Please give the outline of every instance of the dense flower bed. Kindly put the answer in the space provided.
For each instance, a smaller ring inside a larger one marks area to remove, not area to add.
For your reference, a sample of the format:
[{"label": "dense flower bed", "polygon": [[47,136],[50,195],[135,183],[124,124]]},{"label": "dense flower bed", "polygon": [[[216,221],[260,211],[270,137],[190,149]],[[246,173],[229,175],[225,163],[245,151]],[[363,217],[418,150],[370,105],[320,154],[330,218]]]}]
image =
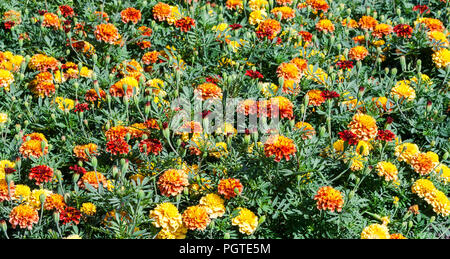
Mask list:
[{"label": "dense flower bed", "polygon": [[448,238],[450,207],[449,194],[450,108],[450,59],[448,22],[450,9],[446,0],[434,0],[418,4],[413,1],[274,0],[172,1],[141,0],[137,1],[66,1],[64,6],[52,1],[28,1],[12,0],[0,2],[0,225],[3,238],[317,238]]}]

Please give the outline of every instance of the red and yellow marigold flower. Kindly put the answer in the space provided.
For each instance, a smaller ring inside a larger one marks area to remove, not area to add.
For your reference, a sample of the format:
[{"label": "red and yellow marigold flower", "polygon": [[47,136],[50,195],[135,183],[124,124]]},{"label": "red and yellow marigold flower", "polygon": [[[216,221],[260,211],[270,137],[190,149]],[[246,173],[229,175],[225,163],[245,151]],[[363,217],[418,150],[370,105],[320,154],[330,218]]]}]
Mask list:
[{"label": "red and yellow marigold flower", "polygon": [[259,24],[256,30],[256,33],[259,34],[259,37],[267,37],[271,40],[273,40],[278,34],[281,30],[281,24],[277,20],[271,19],[266,19]]},{"label": "red and yellow marigold flower", "polygon": [[376,124],[376,120],[372,117],[368,115],[361,113],[356,113],[353,117],[351,122],[348,125],[350,131],[357,136],[357,139],[360,140],[368,141],[375,138],[377,134],[378,130],[378,128]]},{"label": "red and yellow marigold flower", "polygon": [[422,176],[430,174],[434,168],[438,165],[439,161],[436,161],[433,156],[429,153],[423,153],[419,152],[414,155],[409,162],[413,169]]},{"label": "red and yellow marigold flower", "polygon": [[92,186],[93,188],[98,189],[99,185],[100,182],[104,188],[107,188],[109,186],[108,182],[106,178],[102,173],[95,171],[89,171],[85,173],[77,183],[80,188],[86,188],[86,183]]},{"label": "red and yellow marigold flower", "polygon": [[52,57],[47,56],[43,54],[37,54],[33,55],[28,64],[28,68],[42,72],[44,72],[48,70],[55,71],[57,70],[60,64],[60,62],[56,59]]},{"label": "red and yellow marigold flower", "polygon": [[221,179],[218,185],[218,193],[224,196],[226,198],[224,199],[229,199],[238,195],[243,192],[243,185],[241,184],[239,179],[232,178],[228,178],[228,179]]},{"label": "red and yellow marigold flower", "polygon": [[264,152],[266,156],[267,157],[271,157],[273,155],[275,156],[274,159],[276,162],[280,162],[282,158],[285,158],[287,162],[288,161],[290,160],[292,155],[294,155],[297,151],[294,141],[292,139],[285,137],[281,135],[273,135],[268,138],[264,144]]},{"label": "red and yellow marigold flower", "polygon": [[222,97],[222,90],[220,87],[213,83],[205,83],[198,85],[196,89],[194,91],[194,95],[197,96],[203,100],[214,99],[218,98],[221,99]]},{"label": "red and yellow marigold flower", "polygon": [[59,212],[61,212],[64,208],[66,205],[64,198],[61,194],[56,194],[52,193],[46,197],[44,204],[44,209],[47,210],[55,210]]},{"label": "red and yellow marigold flower", "polygon": [[226,8],[231,10],[235,10],[242,9],[243,7],[243,1],[241,0],[227,0],[225,4]]},{"label": "red and yellow marigold flower", "polygon": [[315,27],[318,31],[326,33],[333,33],[335,29],[335,27],[333,23],[330,20],[326,19],[321,19],[316,23]]},{"label": "red and yellow marigold flower", "polygon": [[170,197],[171,196],[175,196],[179,194],[183,191],[184,187],[187,187],[189,184],[188,179],[188,175],[184,170],[170,169],[164,172],[159,178],[158,183],[158,187],[162,195]]},{"label": "red and yellow marigold flower", "polygon": [[317,202],[317,209],[322,210],[327,210],[327,209],[333,212],[336,210],[337,212],[341,212],[344,201],[341,192],[335,189],[330,186],[325,186],[320,188],[314,198]]},{"label": "red and yellow marigold flower", "polygon": [[24,142],[22,144],[19,149],[19,151],[25,159],[26,158],[31,157],[38,158],[48,153],[48,144],[47,140],[43,134],[39,133],[31,133],[33,134],[28,134],[23,137]]},{"label": "red and yellow marigold flower", "polygon": [[127,8],[120,13],[121,17],[123,23],[127,23],[131,21],[131,22],[135,24],[139,22],[141,19],[141,11],[131,7],[128,8]]},{"label": "red and yellow marigold flower", "polygon": [[311,139],[316,133],[316,132],[313,126],[310,124],[306,122],[300,122],[302,121],[298,122],[295,125],[296,130],[300,130],[303,132],[302,135],[302,139]]},{"label": "red and yellow marigold flower", "polygon": [[196,206],[192,206],[187,208],[183,213],[182,216],[183,222],[186,227],[191,230],[205,230],[211,221],[205,208],[201,206],[197,205]]},{"label": "red and yellow marigold flower", "polygon": [[370,16],[362,16],[358,22],[359,27],[364,30],[373,30],[376,26],[378,23],[378,21],[374,18]]},{"label": "red and yellow marigold flower", "polygon": [[359,61],[364,59],[369,53],[367,49],[363,46],[358,46],[351,48],[348,54],[349,59],[351,59]]},{"label": "red and yellow marigold flower", "polygon": [[43,16],[42,26],[47,27],[52,27],[55,29],[59,29],[61,26],[61,22],[59,18],[56,14],[47,12]]},{"label": "red and yellow marigold flower", "polygon": [[271,13],[275,15],[281,14],[281,19],[284,19],[288,20],[294,18],[295,18],[295,10],[287,6],[283,6],[281,7],[277,7],[273,9],[272,9]]},{"label": "red and yellow marigold flower", "polygon": [[140,152],[145,153],[148,155],[151,153],[155,154],[153,155],[157,155],[163,150],[161,142],[157,139],[146,139],[141,141],[140,140],[139,147]]},{"label": "red and yellow marigold flower", "polygon": [[299,68],[298,68],[296,64],[292,63],[288,62],[290,63],[281,63],[278,67],[276,73],[277,71],[277,75],[285,80],[292,80],[295,82],[299,82],[299,81],[301,77],[301,72]]},{"label": "red and yellow marigold flower", "polygon": [[40,185],[42,183],[51,181],[53,177],[54,173],[53,169],[45,165],[38,165],[40,166],[36,166],[30,169],[29,178],[30,180],[34,180],[36,181],[36,185]]},{"label": "red and yellow marigold flower", "polygon": [[[139,93],[139,83],[134,77],[128,76],[124,78],[123,78],[111,86],[111,87],[109,91],[111,95],[112,96],[117,97],[121,97],[125,96],[130,97]],[[125,84],[126,86],[126,92],[125,89]]]},{"label": "red and yellow marigold flower", "polygon": [[152,9],[152,11],[154,19],[160,21],[164,21],[171,16],[172,12],[171,6],[167,4],[160,2],[159,1]]},{"label": "red and yellow marigold flower", "polygon": [[232,224],[232,225],[239,226],[239,232],[244,234],[251,235],[256,229],[258,225],[258,218],[253,212],[248,209],[240,207],[239,207],[235,209],[239,211],[239,214],[231,220]]},{"label": "red and yellow marigold flower", "polygon": [[9,187],[9,192],[8,189],[8,185],[5,179],[0,179],[0,202],[2,202],[6,200],[10,200],[15,198],[15,186],[13,182],[11,180]]},{"label": "red and yellow marigold flower", "polygon": [[73,148],[73,152],[76,157],[81,160],[86,161],[89,159],[89,156],[94,156],[98,155],[97,148],[98,150],[98,146],[97,145],[93,143],[88,143],[90,144],[82,145],[78,145]]},{"label": "red and yellow marigold flower", "polygon": [[323,103],[325,102],[325,98],[323,98],[321,94],[322,92],[322,91],[315,89],[311,90],[309,90],[306,95],[308,96],[308,105],[319,106]]},{"label": "red and yellow marigold flower", "polygon": [[393,28],[391,25],[387,24],[377,24],[374,28],[372,34],[374,37],[381,38],[388,35],[393,32]]},{"label": "red and yellow marigold flower", "polygon": [[32,207],[28,205],[24,204],[22,204],[13,208],[9,216],[9,221],[12,225],[13,228],[17,228],[15,227],[18,226],[21,228],[26,228],[29,230],[31,230],[34,224],[38,223],[39,219],[38,211]]},{"label": "red and yellow marigold flower", "polygon": [[112,24],[110,23],[105,23],[107,24],[103,24],[97,25],[94,34],[97,40],[100,41],[111,44],[115,43],[120,39],[120,35],[117,28]]}]

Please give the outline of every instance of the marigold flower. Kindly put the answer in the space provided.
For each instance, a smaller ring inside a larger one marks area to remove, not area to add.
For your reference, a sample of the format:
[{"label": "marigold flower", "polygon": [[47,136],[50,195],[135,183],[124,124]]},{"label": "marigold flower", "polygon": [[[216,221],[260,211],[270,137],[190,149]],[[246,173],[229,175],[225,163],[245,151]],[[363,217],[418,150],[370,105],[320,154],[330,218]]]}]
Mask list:
[{"label": "marigold flower", "polygon": [[410,86],[410,81],[406,80],[400,80],[402,81],[398,81],[395,86],[391,89],[391,95],[393,96],[397,96],[401,99],[405,99],[409,101],[411,101],[415,99],[416,95],[416,93],[414,89]]},{"label": "marigold flower", "polygon": [[[157,155],[163,150],[161,142],[157,139],[146,139],[141,141],[140,140],[139,146],[140,152],[148,154],[152,153],[155,155]],[[144,147],[145,144],[145,149]]]},{"label": "marigold flower", "polygon": [[415,21],[414,24],[416,24],[420,23],[425,24],[426,28],[430,31],[438,31],[442,32],[446,29],[445,28],[444,24],[440,20],[433,18],[426,17],[422,17]]},{"label": "marigold flower", "polygon": [[31,58],[29,63],[28,64],[29,68],[35,70],[37,70],[41,72],[44,72],[48,70],[55,71],[57,70],[60,64],[60,62],[54,58],[41,54],[36,54]]},{"label": "marigold flower", "polygon": [[41,195],[44,195],[45,198],[52,194],[52,191],[45,189],[35,189],[35,191],[34,189],[26,200],[27,204],[38,210],[42,209],[41,208],[41,199],[40,201]]},{"label": "marigold flower", "polygon": [[388,229],[386,225],[374,224],[373,224],[364,228],[364,229],[361,234],[361,239],[390,239],[389,229]]},{"label": "marigold flower", "polygon": [[369,53],[367,49],[363,46],[358,46],[351,48],[348,54],[349,59],[353,59],[359,61],[364,59]]},{"label": "marigold flower", "polygon": [[36,181],[36,185],[39,185],[44,182],[48,182],[52,180],[54,172],[53,173],[53,169],[45,165],[38,165],[40,166],[36,166],[30,169],[29,178],[30,180],[34,180]]},{"label": "marigold flower", "polygon": [[89,202],[85,203],[83,203],[81,207],[80,212],[86,215],[91,216],[95,215],[96,211],[96,207],[93,203]]},{"label": "marigold flower", "polygon": [[378,131],[377,135],[376,140],[388,141],[387,142],[391,141],[396,137],[394,133],[393,133],[389,130],[378,130]]},{"label": "marigold flower", "polygon": [[123,23],[127,23],[131,21],[131,22],[135,24],[139,22],[141,19],[141,11],[131,7],[128,8],[127,8],[120,13],[121,17]]},{"label": "marigold flower", "polygon": [[98,147],[97,145],[93,143],[88,143],[90,144],[82,145],[78,145],[73,148],[73,152],[77,158],[81,159],[79,160],[87,161],[89,158],[89,156],[94,156],[98,155],[97,151]]},{"label": "marigold flower", "polygon": [[273,135],[268,138],[264,144],[264,150],[266,157],[270,157],[273,155],[275,156],[274,159],[276,162],[280,162],[282,158],[285,158],[287,162],[288,161],[290,160],[292,154],[294,156],[297,151],[295,144],[293,140],[288,138],[281,135]]},{"label": "marigold flower", "polygon": [[393,27],[387,24],[377,24],[374,28],[372,34],[374,37],[381,38],[384,36],[386,36],[393,32]]},{"label": "marigold flower", "polygon": [[385,177],[385,181],[394,181],[394,182],[398,180],[398,172],[397,167],[393,164],[389,162],[385,161],[380,161],[382,162],[378,162],[376,166],[376,170],[379,176],[383,176]]},{"label": "marigold flower", "polygon": [[362,16],[358,22],[359,25],[361,29],[368,30],[372,30],[375,28],[378,23],[378,21],[374,18],[370,16]]},{"label": "marigold flower", "polygon": [[[267,116],[270,117],[276,116],[280,116],[280,118],[286,118],[291,119],[294,117],[293,112],[293,104],[290,100],[285,97],[281,96],[277,96],[277,97],[270,98],[268,102],[266,103],[268,107],[267,108]],[[274,114],[276,110],[278,110],[278,114]],[[262,111],[263,114],[266,111]]]},{"label": "marigold flower", "polygon": [[[124,78],[123,78],[111,86],[110,90],[109,91],[112,97],[113,96],[118,97],[123,97],[125,94],[128,98],[129,97],[133,96],[133,93],[138,95],[139,91],[139,83],[134,77],[128,76]],[[126,86],[126,94],[125,91],[125,84]]]},{"label": "marigold flower", "polygon": [[323,12],[327,12],[328,8],[329,10],[329,6],[327,2],[328,1],[322,0],[306,0],[306,4],[307,4],[313,8],[313,9],[317,11],[322,10]]},{"label": "marigold flower", "polygon": [[52,210],[54,209],[60,212],[63,210],[66,205],[65,201],[63,196],[59,194],[54,194],[52,193],[46,197],[44,204],[44,209],[47,210]]},{"label": "marigold flower", "polygon": [[211,219],[217,218],[223,216],[225,212],[224,200],[220,198],[217,194],[211,193],[204,196],[200,199],[199,205],[203,207],[204,207],[208,214]]},{"label": "marigold flower", "polygon": [[172,12],[170,5],[160,2],[159,1],[152,9],[152,11],[154,19],[160,21],[164,21],[171,16]]},{"label": "marigold flower", "polygon": [[301,77],[301,72],[295,63],[281,63],[278,67],[276,72],[277,72],[278,77],[281,77],[286,80],[292,80],[295,82],[299,82],[299,81]]},{"label": "marigold flower", "polygon": [[434,46],[450,47],[449,46],[449,42],[447,38],[447,35],[442,32],[438,31],[429,31],[431,32],[427,32],[428,39],[431,41],[433,40],[439,43],[434,44]]},{"label": "marigold flower", "polygon": [[[29,186],[25,185],[15,185],[14,198],[20,200],[27,200],[31,194],[31,190]],[[1,193],[0,196],[2,196]]]},{"label": "marigold flower", "polygon": [[183,222],[188,229],[193,230],[205,230],[206,228],[209,224],[211,220],[208,215],[207,211],[204,207],[197,205],[195,206],[191,206],[186,209],[183,213],[182,216]]},{"label": "marigold flower", "polygon": [[85,100],[90,102],[94,102],[100,99],[106,99],[106,92],[104,90],[100,89],[99,88],[99,93],[94,89],[89,89],[85,94]]},{"label": "marigold flower", "polygon": [[271,40],[273,40],[281,30],[281,25],[277,20],[271,19],[266,19],[259,24],[256,30],[256,32],[259,38],[263,38],[266,37]]},{"label": "marigold flower", "polygon": [[321,94],[322,92],[322,91],[314,89],[313,90],[309,90],[306,95],[308,96],[308,105],[319,106],[323,103],[325,102],[325,98],[323,98]]},{"label": "marigold flower", "polygon": [[435,161],[431,155],[432,154],[426,153],[421,153],[419,152],[414,155],[409,162],[413,169],[422,176],[430,174],[434,167],[439,163]]},{"label": "marigold flower", "polygon": [[411,35],[413,31],[413,29],[410,25],[406,24],[399,24],[394,27],[393,30],[397,35],[399,37],[407,38],[411,38]]},{"label": "marigold flower", "polygon": [[30,206],[25,204],[21,204],[13,208],[9,216],[9,221],[14,229],[18,224],[20,228],[26,228],[29,230],[31,230],[34,224],[38,223],[39,219],[39,216],[37,210]]},{"label": "marigold flower", "polygon": [[275,15],[278,15],[279,12],[281,15],[281,19],[285,19],[288,20],[294,18],[295,18],[295,10],[287,6],[283,6],[281,7],[277,7],[273,9],[272,9],[271,13]]},{"label": "marigold flower", "polygon": [[165,229],[161,229],[160,231],[155,238],[158,239],[185,239],[188,229],[183,225],[182,224],[175,232],[171,232]]},{"label": "marigold flower", "polygon": [[353,117],[351,122],[348,125],[349,130],[356,135],[358,140],[361,140],[368,141],[375,138],[377,134],[378,130],[378,128],[376,124],[376,120],[372,117],[368,115],[361,113],[356,113]]},{"label": "marigold flower", "polygon": [[230,221],[232,221],[232,225],[239,226],[239,232],[244,234],[251,235],[256,229],[258,225],[258,217],[251,211],[245,208],[239,207],[235,210],[239,210],[239,214]]},{"label": "marigold flower", "polygon": [[128,143],[123,139],[114,139],[109,141],[108,141],[106,145],[106,151],[112,154],[113,155],[124,154],[128,154],[130,147]]},{"label": "marigold flower", "polygon": [[77,183],[80,188],[86,188],[86,183],[93,187],[93,188],[98,189],[99,185],[99,183],[101,183],[103,187],[107,188],[109,185],[105,176],[99,172],[93,171],[89,171],[85,173]]},{"label": "marigold flower", "polygon": [[0,88],[4,88],[7,92],[8,90],[9,92],[10,86],[14,81],[14,77],[13,74],[9,71],[4,69],[0,69]]},{"label": "marigold flower", "polygon": [[432,59],[434,63],[437,68],[445,68],[450,65],[450,50],[445,48],[441,48],[441,49],[437,51],[432,54]]},{"label": "marigold flower", "polygon": [[61,23],[58,16],[57,15],[53,13],[48,13],[48,12],[43,15],[43,19],[42,26],[47,27],[53,27],[54,29],[58,29],[61,27]]},{"label": "marigold flower", "polygon": [[442,192],[435,188],[432,182],[426,179],[419,179],[413,184],[412,188],[412,192],[418,195],[419,197],[424,199],[428,204],[432,205],[433,209],[436,213],[445,217],[450,215],[450,201],[446,195]]},{"label": "marigold flower", "polygon": [[390,237],[390,239],[407,239],[407,238],[403,236],[403,235],[399,233],[394,233],[396,234],[391,234]]},{"label": "marigold flower", "polygon": [[103,24],[97,25],[94,34],[97,40],[100,41],[111,44],[115,43],[120,39],[120,35],[117,28],[112,24],[110,23],[105,23],[107,24]]},{"label": "marigold flower", "polygon": [[446,184],[450,182],[450,168],[447,166],[443,164],[439,164],[434,170],[438,176],[439,178],[443,180],[444,184]]},{"label": "marigold flower", "polygon": [[60,10],[62,15],[67,18],[67,17],[71,17],[75,16],[75,13],[72,7],[67,5],[61,5],[60,7],[59,5],[59,10]]},{"label": "marigold flower", "polygon": [[220,180],[218,187],[218,193],[224,196],[226,198],[224,199],[229,199],[238,195],[243,192],[243,185],[241,184],[239,179],[231,178],[227,178],[229,179],[224,179]]},{"label": "marigold flower", "polygon": [[175,23],[175,25],[178,29],[179,27],[181,31],[186,32],[190,31],[191,29],[191,27],[195,27],[195,20],[190,17],[183,17],[185,18],[178,19]]},{"label": "marigold flower", "polygon": [[404,144],[397,145],[395,148],[395,156],[397,157],[398,161],[403,161],[409,163],[410,163],[411,159],[418,153],[419,153],[419,149],[417,145],[412,143],[402,143]]},{"label": "marigold flower", "polygon": [[150,218],[153,219],[152,224],[156,227],[173,233],[183,226],[182,220],[182,216],[178,211],[177,207],[171,203],[165,202],[167,203],[162,203],[157,205],[150,213]]},{"label": "marigold flower", "polygon": [[293,0],[276,0],[276,3],[279,5],[285,6],[287,5],[291,5],[293,2]]},{"label": "marigold flower", "polygon": [[194,91],[194,95],[199,97],[203,100],[213,99],[218,98],[222,99],[222,89],[215,84],[211,83],[204,83],[199,85],[198,85],[196,89]]},{"label": "marigold flower", "polygon": [[142,60],[143,63],[147,65],[155,64],[158,60],[158,58],[160,54],[158,51],[153,51],[151,52],[147,52],[143,55]]},{"label": "marigold flower", "polygon": [[162,195],[169,197],[171,196],[175,196],[181,193],[185,187],[189,185],[188,178],[188,174],[183,170],[169,169],[164,172],[159,178],[158,183],[158,187]]},{"label": "marigold flower", "polygon": [[224,5],[228,8],[227,9],[235,10],[242,9],[243,7],[243,1],[241,0],[227,0],[226,4]]},{"label": "marigold flower", "polygon": [[321,210],[325,210],[327,209],[333,212],[336,210],[337,212],[341,212],[344,201],[341,192],[335,189],[330,186],[325,186],[320,188],[314,198],[317,202],[317,209]]},{"label": "marigold flower", "polygon": [[71,207],[66,207],[60,214],[60,220],[61,220],[63,225],[67,224],[71,222],[74,222],[75,224],[79,224],[79,221],[81,217],[81,212],[75,208]]},{"label": "marigold flower", "polygon": [[295,128],[302,131],[302,139],[311,139],[316,133],[316,132],[313,126],[310,124],[306,122],[300,122],[302,121],[295,123]]},{"label": "marigold flower", "polygon": [[6,200],[10,200],[14,198],[15,198],[15,186],[13,182],[12,181],[10,182],[9,191],[8,190],[8,185],[5,179],[0,179],[0,202],[2,202]]},{"label": "marigold flower", "polygon": [[249,0],[248,3],[249,7],[252,11],[257,10],[264,9],[269,6],[269,2],[266,0]]},{"label": "marigold flower", "polygon": [[124,139],[129,130],[128,127],[126,127],[119,125],[120,126],[115,126],[110,128],[110,129],[105,132],[105,136],[108,142],[109,141],[120,139]]},{"label": "marigold flower", "polygon": [[335,29],[335,27],[333,23],[330,20],[326,19],[322,19],[318,21],[315,26],[318,31],[326,33],[333,33]]}]

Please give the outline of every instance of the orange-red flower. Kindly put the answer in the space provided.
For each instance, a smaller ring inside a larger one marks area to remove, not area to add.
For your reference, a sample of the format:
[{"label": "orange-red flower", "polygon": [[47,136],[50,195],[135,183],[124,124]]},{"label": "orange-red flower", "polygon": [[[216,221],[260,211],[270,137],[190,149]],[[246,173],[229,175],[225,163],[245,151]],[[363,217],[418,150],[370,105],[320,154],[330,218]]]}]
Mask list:
[{"label": "orange-red flower", "polygon": [[87,161],[89,157],[90,156],[94,156],[98,155],[97,151],[98,147],[97,145],[93,143],[88,143],[90,144],[82,145],[78,145],[73,148],[73,152],[77,158],[81,159],[79,160]]},{"label": "orange-red flower", "polygon": [[58,16],[57,15],[53,13],[48,13],[48,12],[44,14],[43,19],[42,26],[47,27],[52,27],[56,29],[58,29],[61,27],[61,23]]},{"label": "orange-red flower", "polygon": [[162,195],[170,197],[171,196],[175,196],[181,193],[185,187],[189,185],[188,178],[188,174],[183,170],[169,169],[164,172],[159,178],[158,183],[158,187]]},{"label": "orange-red flower", "polygon": [[356,135],[358,140],[361,140],[368,141],[375,138],[377,134],[378,130],[378,128],[376,124],[376,120],[372,117],[368,115],[362,113],[358,113],[353,116],[352,120],[348,125],[349,128],[352,133]]},{"label": "orange-red flower", "polygon": [[99,93],[94,89],[89,89],[85,94],[85,100],[90,102],[94,102],[100,99],[106,99],[106,92],[104,90],[100,89],[99,88]]},{"label": "orange-red flower", "polygon": [[161,142],[157,139],[145,139],[140,142],[139,145],[140,152],[148,154],[153,153],[154,155],[158,155],[162,150],[162,146]]},{"label": "orange-red flower", "polygon": [[120,35],[117,28],[112,24],[110,23],[105,23],[107,24],[103,24],[97,25],[94,34],[97,40],[100,41],[111,44],[115,43],[120,39]]},{"label": "orange-red flower", "polygon": [[323,103],[325,102],[325,98],[323,98],[321,94],[322,92],[322,91],[315,89],[311,90],[309,90],[306,95],[308,96],[308,105],[319,106]]},{"label": "orange-red flower", "polygon": [[124,154],[128,154],[130,147],[128,143],[123,139],[114,139],[109,141],[108,141],[106,145],[106,151],[112,154],[113,155]]},{"label": "orange-red flower", "polygon": [[433,158],[429,153],[418,153],[410,159],[410,163],[414,170],[421,175],[426,175],[430,174],[434,167],[438,165],[439,162],[434,159]]},{"label": "orange-red flower", "polygon": [[256,30],[257,35],[261,38],[266,37],[271,40],[274,39],[281,30],[281,24],[277,20],[271,19],[267,19],[265,20],[259,24]]},{"label": "orange-red flower", "polygon": [[197,86],[197,87],[194,91],[194,95],[198,96],[203,100],[207,100],[211,98],[222,98],[222,89],[215,84],[211,83],[204,83]]},{"label": "orange-red flower", "polygon": [[327,210],[327,209],[333,212],[336,210],[337,212],[341,212],[344,201],[341,192],[335,189],[330,186],[326,186],[320,188],[314,198],[317,202],[317,209],[322,210]]},{"label": "orange-red flower", "polygon": [[191,230],[203,230],[207,227],[211,220],[209,217],[207,212],[205,208],[201,206],[198,205],[189,207],[183,212],[182,217],[183,222],[186,227]]},{"label": "orange-red flower", "polygon": [[295,82],[299,82],[299,81],[301,77],[301,72],[297,65],[294,63],[281,63],[278,67],[276,72],[277,72],[278,77],[282,77],[285,80],[292,80]]},{"label": "orange-red flower", "polygon": [[319,31],[326,33],[330,33],[334,32],[335,28],[334,24],[329,20],[327,19],[320,19],[316,24],[316,29]]},{"label": "orange-red flower", "polygon": [[164,21],[171,16],[172,12],[170,5],[160,2],[159,1],[152,9],[152,11],[154,19],[160,21]]},{"label": "orange-red flower", "polygon": [[243,1],[241,0],[227,0],[226,4],[225,4],[228,10],[229,9],[233,10],[242,9],[243,7]]},{"label": "orange-red flower", "polygon": [[285,158],[287,162],[291,159],[291,155],[295,154],[297,150],[294,142],[292,139],[279,135],[276,134],[269,137],[264,144],[264,150],[266,157],[270,157],[273,155],[275,156],[274,160],[277,162],[280,162],[282,158]]},{"label": "orange-red flower", "polygon": [[25,159],[26,158],[31,157],[38,158],[48,153],[48,143],[44,135],[43,135],[39,133],[31,133],[33,134],[28,134],[23,137],[24,142],[22,144],[19,149],[19,151]]},{"label": "orange-red flower", "polygon": [[90,185],[96,189],[99,187],[99,183],[101,183],[103,187],[108,187],[108,183],[105,176],[99,172],[93,171],[88,171],[90,172],[86,172],[77,183],[80,188],[86,188],[86,183]]},{"label": "orange-red flower", "polygon": [[384,36],[388,35],[393,32],[393,28],[391,25],[385,24],[377,24],[373,30],[372,34],[374,37],[381,38]]},{"label": "orange-red flower", "polygon": [[357,46],[352,48],[351,48],[348,54],[349,59],[359,60],[363,60],[369,53],[367,49],[363,46]]},{"label": "orange-red flower", "polygon": [[6,200],[10,200],[14,198],[15,188],[15,186],[13,182],[11,180],[9,188],[9,193],[8,191],[8,187],[7,183],[5,179],[0,179],[0,202],[2,202]]},{"label": "orange-red flower", "polygon": [[141,19],[141,11],[134,8],[130,7],[122,11],[121,11],[120,15],[121,15],[122,22],[127,23],[131,21],[131,22],[135,24],[139,22]]},{"label": "orange-red flower", "polygon": [[63,210],[66,205],[64,199],[64,197],[60,194],[55,194],[51,193],[53,194],[48,195],[45,200],[44,207],[45,210],[52,210],[54,209],[60,212]]},{"label": "orange-red flower", "polygon": [[239,179],[232,178],[228,178],[228,179],[221,179],[218,185],[218,193],[224,196],[224,198],[229,199],[234,197],[242,193],[243,189],[243,185],[241,184]]},{"label": "orange-red flower", "polygon": [[378,23],[378,21],[374,18],[370,16],[362,16],[359,21],[358,23],[361,29],[369,30],[373,30]]},{"label": "orange-red flower", "polygon": [[13,208],[9,216],[9,221],[14,229],[18,224],[20,228],[26,228],[29,230],[31,230],[34,224],[38,223],[39,219],[39,216],[37,210],[30,206],[31,205],[22,204]]},{"label": "orange-red flower", "polygon": [[36,181],[36,185],[38,185],[44,182],[48,182],[52,180],[54,172],[53,169],[45,165],[38,165],[40,166],[36,166],[30,169],[29,178],[31,180],[35,179],[34,180]]}]

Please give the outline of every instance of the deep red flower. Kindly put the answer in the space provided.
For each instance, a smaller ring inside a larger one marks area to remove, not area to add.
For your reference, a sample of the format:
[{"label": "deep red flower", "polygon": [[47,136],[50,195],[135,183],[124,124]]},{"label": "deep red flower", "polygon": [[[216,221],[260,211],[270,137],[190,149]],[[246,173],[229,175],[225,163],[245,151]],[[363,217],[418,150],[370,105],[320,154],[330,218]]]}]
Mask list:
[{"label": "deep red flower", "polygon": [[4,25],[4,29],[7,30],[9,30],[16,24],[12,21],[7,21],[2,25]]},{"label": "deep red flower", "polygon": [[62,15],[67,18],[67,17],[71,17],[75,15],[73,8],[67,5],[61,5],[60,7],[59,5],[59,10],[60,10]]},{"label": "deep red flower", "polygon": [[129,151],[129,146],[127,142],[123,139],[115,139],[108,141],[106,146],[106,151],[109,152],[114,155],[121,154],[127,154]]},{"label": "deep red flower", "polygon": [[73,165],[75,166],[71,166],[70,165],[69,170],[73,171],[74,174],[84,175],[87,171],[86,169],[77,165]]},{"label": "deep red flower", "polygon": [[83,112],[87,110],[89,110],[89,104],[85,103],[79,103],[75,105],[74,113],[75,112]]},{"label": "deep red flower", "polygon": [[212,75],[214,76],[209,76],[206,78],[206,82],[217,84],[222,78],[220,75]]},{"label": "deep red flower", "polygon": [[320,95],[322,95],[320,96],[326,100],[329,99],[338,98],[340,95],[338,93],[334,91],[333,91],[326,90],[322,91]]},{"label": "deep red flower", "polygon": [[406,24],[399,24],[393,28],[393,30],[397,35],[399,37],[410,38],[413,31],[413,29],[410,25]]},{"label": "deep red flower", "polygon": [[343,61],[339,61],[335,64],[341,69],[352,69],[354,67],[353,62],[354,61],[348,60],[341,60]]},{"label": "deep red flower", "polygon": [[395,138],[395,134],[389,130],[378,130],[378,134],[377,135],[376,140],[388,141],[388,142],[393,140]]},{"label": "deep red flower", "polygon": [[389,115],[386,119],[386,123],[389,124],[393,123],[394,121],[395,120],[391,117]]},{"label": "deep red flower", "polygon": [[36,166],[30,169],[29,178],[31,180],[35,179],[34,180],[36,181],[36,185],[38,185],[44,182],[48,182],[52,179],[53,175],[53,169],[45,165],[38,165],[40,166]]},{"label": "deep red flower", "polygon": [[60,215],[60,219],[62,222],[62,224],[67,224],[71,222],[74,222],[75,224],[79,224],[79,221],[81,217],[81,212],[75,208],[71,207],[66,207],[65,209],[61,211]]},{"label": "deep red flower", "polygon": [[235,23],[237,24],[232,24],[228,26],[233,30],[236,30],[242,28],[243,26],[239,24]]},{"label": "deep red flower", "polygon": [[189,17],[185,17],[180,19],[175,22],[175,25],[178,29],[179,27],[181,31],[186,32],[191,30],[191,27],[195,26],[195,20]]},{"label": "deep red flower", "polygon": [[254,79],[262,79],[263,77],[263,75],[259,72],[255,70],[247,70],[245,75],[250,77]]},{"label": "deep red flower", "polygon": [[211,115],[211,111],[209,110],[205,110],[203,111],[202,112],[202,119],[203,119],[209,115],[210,113]]},{"label": "deep red flower", "polygon": [[[151,153],[154,153],[152,154],[157,155],[163,150],[161,142],[157,139],[145,139],[140,142],[139,145],[140,152],[145,153],[145,151],[147,155]],[[144,146],[144,145],[146,145],[146,152]]]},{"label": "deep red flower", "polygon": [[343,140],[346,141],[351,145],[356,145],[358,143],[357,136],[357,135],[348,130],[344,130],[344,131],[338,133],[339,137]]},{"label": "deep red flower", "polygon": [[5,166],[4,171],[6,175],[12,174],[17,170],[15,169],[10,167],[6,167]]},{"label": "deep red flower", "polygon": [[49,11],[45,10],[38,10],[38,14],[42,16],[43,15]]},{"label": "deep red flower", "polygon": [[312,37],[313,35],[309,32],[305,31],[301,31],[297,33],[302,37],[303,40],[307,42],[311,42],[312,41]]},{"label": "deep red flower", "polygon": [[413,7],[413,11],[419,11],[420,13],[421,14],[425,12],[426,10],[426,13],[430,13],[429,7],[426,5],[417,5]]}]

